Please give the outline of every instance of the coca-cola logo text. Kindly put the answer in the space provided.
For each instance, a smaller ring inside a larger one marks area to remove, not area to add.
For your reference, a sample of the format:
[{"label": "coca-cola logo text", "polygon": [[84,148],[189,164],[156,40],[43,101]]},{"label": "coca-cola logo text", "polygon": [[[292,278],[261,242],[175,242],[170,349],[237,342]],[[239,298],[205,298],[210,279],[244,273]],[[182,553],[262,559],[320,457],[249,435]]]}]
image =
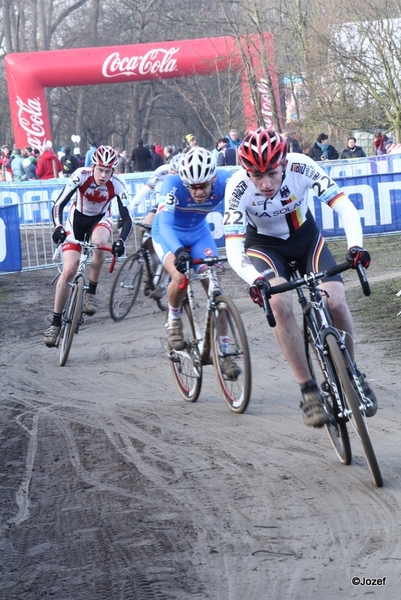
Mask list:
[{"label": "coca-cola logo text", "polygon": [[42,145],[46,142],[44,124],[42,117],[42,112],[41,103],[39,98],[33,99],[28,99],[25,103],[21,98],[17,96],[18,116],[18,120],[19,124],[26,133],[27,135],[27,144],[34,148],[40,149]]},{"label": "coca-cola logo text", "polygon": [[177,60],[173,57],[181,48],[171,48],[167,50],[161,48],[157,48],[148,51],[143,56],[121,57],[119,52],[115,52],[109,55],[105,60],[102,67],[102,73],[104,77],[109,78],[116,77],[122,75],[130,76],[131,75],[154,75],[158,73],[170,73],[177,70]]},{"label": "coca-cola logo text", "polygon": [[272,109],[271,101],[270,100],[269,91],[267,83],[265,79],[260,79],[258,83],[258,89],[260,94],[261,106],[261,110],[266,127],[267,128],[273,128]]}]

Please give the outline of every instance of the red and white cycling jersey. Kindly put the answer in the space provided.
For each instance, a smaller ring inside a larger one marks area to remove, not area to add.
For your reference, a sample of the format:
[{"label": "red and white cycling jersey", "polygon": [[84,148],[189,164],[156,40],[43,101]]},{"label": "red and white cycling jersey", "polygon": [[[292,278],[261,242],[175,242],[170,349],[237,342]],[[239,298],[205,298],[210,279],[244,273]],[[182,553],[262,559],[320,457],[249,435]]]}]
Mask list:
[{"label": "red and white cycling jersey", "polygon": [[53,207],[53,220],[55,226],[62,225],[63,211],[68,202],[75,196],[75,200],[70,210],[69,219],[70,225],[72,225],[75,209],[82,217],[94,217],[99,216],[99,221],[102,219],[109,222],[107,226],[111,233],[112,227],[112,223],[111,219],[112,215],[111,205],[113,198],[116,198],[119,212],[123,222],[120,237],[125,241],[131,232],[132,226],[132,221],[127,207],[128,201],[127,189],[124,182],[117,176],[113,174],[109,180],[103,185],[97,185],[93,175],[93,167],[83,167],[76,170],[66,184]]},{"label": "red and white cycling jersey", "polygon": [[123,181],[113,174],[105,185],[97,185],[93,176],[93,168],[82,167],[76,170],[68,181],[56,202],[53,211],[53,217],[56,226],[62,224],[62,214],[64,208],[76,191],[77,193],[75,203],[78,211],[87,216],[95,216],[101,214],[106,214],[111,215],[111,202],[115,196],[120,201],[124,207],[127,203],[127,190]]},{"label": "red and white cycling jersey", "polygon": [[231,265],[238,274],[250,284],[259,275],[250,262],[245,253],[244,247],[246,228],[248,224],[259,234],[285,241],[305,223],[308,211],[308,193],[311,188],[317,197],[340,215],[347,239],[348,246],[362,246],[362,228],[358,211],[336,182],[329,177],[318,164],[309,157],[295,153],[290,153],[286,156],[288,160],[281,186],[273,198],[265,198],[256,188],[244,169],[241,169],[228,180],[225,193],[224,231],[226,239],[227,256]]}]

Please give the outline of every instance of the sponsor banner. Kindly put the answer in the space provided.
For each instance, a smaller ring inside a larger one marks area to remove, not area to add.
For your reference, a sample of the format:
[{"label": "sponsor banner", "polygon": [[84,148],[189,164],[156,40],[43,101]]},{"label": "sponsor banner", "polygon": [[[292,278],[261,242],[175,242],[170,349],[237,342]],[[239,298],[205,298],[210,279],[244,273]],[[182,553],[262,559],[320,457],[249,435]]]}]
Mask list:
[{"label": "sponsor banner", "polygon": [[22,259],[18,210],[18,206],[12,205],[10,206],[0,206],[0,271],[5,272],[22,271]]},{"label": "sponsor banner", "polygon": [[[396,232],[401,231],[401,172],[381,172],[381,163],[374,160],[363,163],[368,165],[370,173],[348,176],[343,172],[346,168],[355,170],[356,164],[349,161],[348,165],[331,163],[330,167],[324,167],[331,170],[330,174],[349,196],[358,210],[361,218],[364,234],[375,234]],[[51,180],[46,182],[0,183],[0,205],[18,205],[18,216],[20,224],[28,225],[51,222],[51,209],[64,184],[63,180]],[[344,235],[344,230],[337,214],[317,199],[310,191],[309,205],[314,216],[325,237],[340,237]],[[224,202],[207,217],[214,237],[219,247],[224,246],[223,225]],[[152,173],[118,175],[126,183],[129,194],[133,195],[144,185]],[[160,190],[157,186],[136,209],[135,217],[140,218],[144,217],[155,203],[155,195]],[[113,202],[113,216],[118,217],[117,204]],[[401,162],[401,155],[393,159]],[[399,167],[393,163],[391,167]],[[232,174],[236,170],[231,168]]]}]

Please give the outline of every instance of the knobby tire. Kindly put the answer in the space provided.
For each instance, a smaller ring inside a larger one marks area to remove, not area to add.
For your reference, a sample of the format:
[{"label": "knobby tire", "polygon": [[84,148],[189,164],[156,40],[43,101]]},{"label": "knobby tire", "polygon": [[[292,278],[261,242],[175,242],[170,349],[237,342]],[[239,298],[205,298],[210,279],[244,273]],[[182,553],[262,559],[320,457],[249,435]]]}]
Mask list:
[{"label": "knobby tire", "polygon": [[[331,444],[340,462],[345,465],[350,465],[352,460],[352,452],[346,422],[338,416],[339,409],[335,397],[332,393],[332,384],[338,386],[335,370],[330,356],[324,356],[324,363],[328,376],[327,380],[319,359],[318,351],[313,342],[313,330],[308,321],[308,317],[305,317],[304,327],[307,327],[307,331],[309,348],[307,354],[309,369],[312,377],[319,385],[321,377],[321,391],[325,407],[330,419],[329,423],[324,426]],[[338,353],[340,351],[337,345]]]},{"label": "knobby tire", "polygon": [[[177,387],[182,397],[189,402],[195,402],[198,398],[201,390],[202,382],[202,366],[200,361],[192,313],[187,298],[182,303],[182,313],[183,335],[185,345],[183,351],[170,351],[170,362]],[[166,312],[168,319],[168,308]]]},{"label": "knobby tire", "polygon": [[[164,290],[164,294],[163,297],[157,300],[157,305],[160,310],[164,312],[165,311],[167,307],[166,299],[167,285]],[[163,282],[166,275],[166,272],[164,268],[163,268],[159,281],[159,285]]]},{"label": "knobby tire", "polygon": [[364,452],[373,480],[377,487],[382,487],[383,483],[382,476],[370,438],[365,421],[364,417],[361,412],[359,401],[348,374],[344,361],[344,356],[338,346],[336,338],[332,335],[328,335],[326,339],[337,378],[341,385],[345,397],[345,401],[351,413],[349,419],[361,441]]},{"label": "knobby tire", "polygon": [[141,285],[143,270],[143,264],[139,262],[139,253],[133,253],[125,259],[115,277],[110,295],[109,306],[110,315],[116,321],[120,321],[125,318],[133,306],[137,297]]},{"label": "knobby tire", "polygon": [[81,318],[82,310],[84,287],[84,281],[82,276],[79,276],[71,289],[69,300],[63,315],[63,319],[65,320],[61,342],[60,357],[60,366],[65,366],[67,361],[79,319]]},{"label": "knobby tire", "polygon": [[[251,391],[251,364],[250,353],[245,329],[240,315],[233,301],[227,296],[221,295],[216,297],[217,310],[213,315],[211,321],[211,346],[213,362],[218,384],[224,400],[232,412],[239,413],[244,413],[249,403]],[[231,379],[225,375],[222,364],[224,356],[233,359],[242,372],[236,377]],[[220,343],[219,321],[223,317],[227,321],[228,351],[223,353]]]}]

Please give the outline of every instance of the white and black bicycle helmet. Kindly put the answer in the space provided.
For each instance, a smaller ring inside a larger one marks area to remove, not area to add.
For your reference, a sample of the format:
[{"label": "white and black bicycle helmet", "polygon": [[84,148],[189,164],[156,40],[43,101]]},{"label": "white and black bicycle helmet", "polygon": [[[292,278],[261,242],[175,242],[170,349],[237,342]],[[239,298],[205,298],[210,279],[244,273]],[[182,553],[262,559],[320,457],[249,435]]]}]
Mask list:
[{"label": "white and black bicycle helmet", "polygon": [[179,169],[179,165],[183,156],[183,154],[181,153],[179,153],[175,155],[170,159],[169,164],[170,170],[173,170],[178,173]]},{"label": "white and black bicycle helmet", "polygon": [[194,147],[182,156],[179,166],[179,174],[184,183],[188,185],[194,185],[204,183],[210,181],[214,176],[216,172],[216,164],[212,156],[211,152],[201,147]]},{"label": "white and black bicycle helmet", "polygon": [[99,146],[95,151],[92,157],[92,163],[96,166],[107,168],[115,168],[118,163],[118,157],[116,153],[112,147],[108,146]]}]

